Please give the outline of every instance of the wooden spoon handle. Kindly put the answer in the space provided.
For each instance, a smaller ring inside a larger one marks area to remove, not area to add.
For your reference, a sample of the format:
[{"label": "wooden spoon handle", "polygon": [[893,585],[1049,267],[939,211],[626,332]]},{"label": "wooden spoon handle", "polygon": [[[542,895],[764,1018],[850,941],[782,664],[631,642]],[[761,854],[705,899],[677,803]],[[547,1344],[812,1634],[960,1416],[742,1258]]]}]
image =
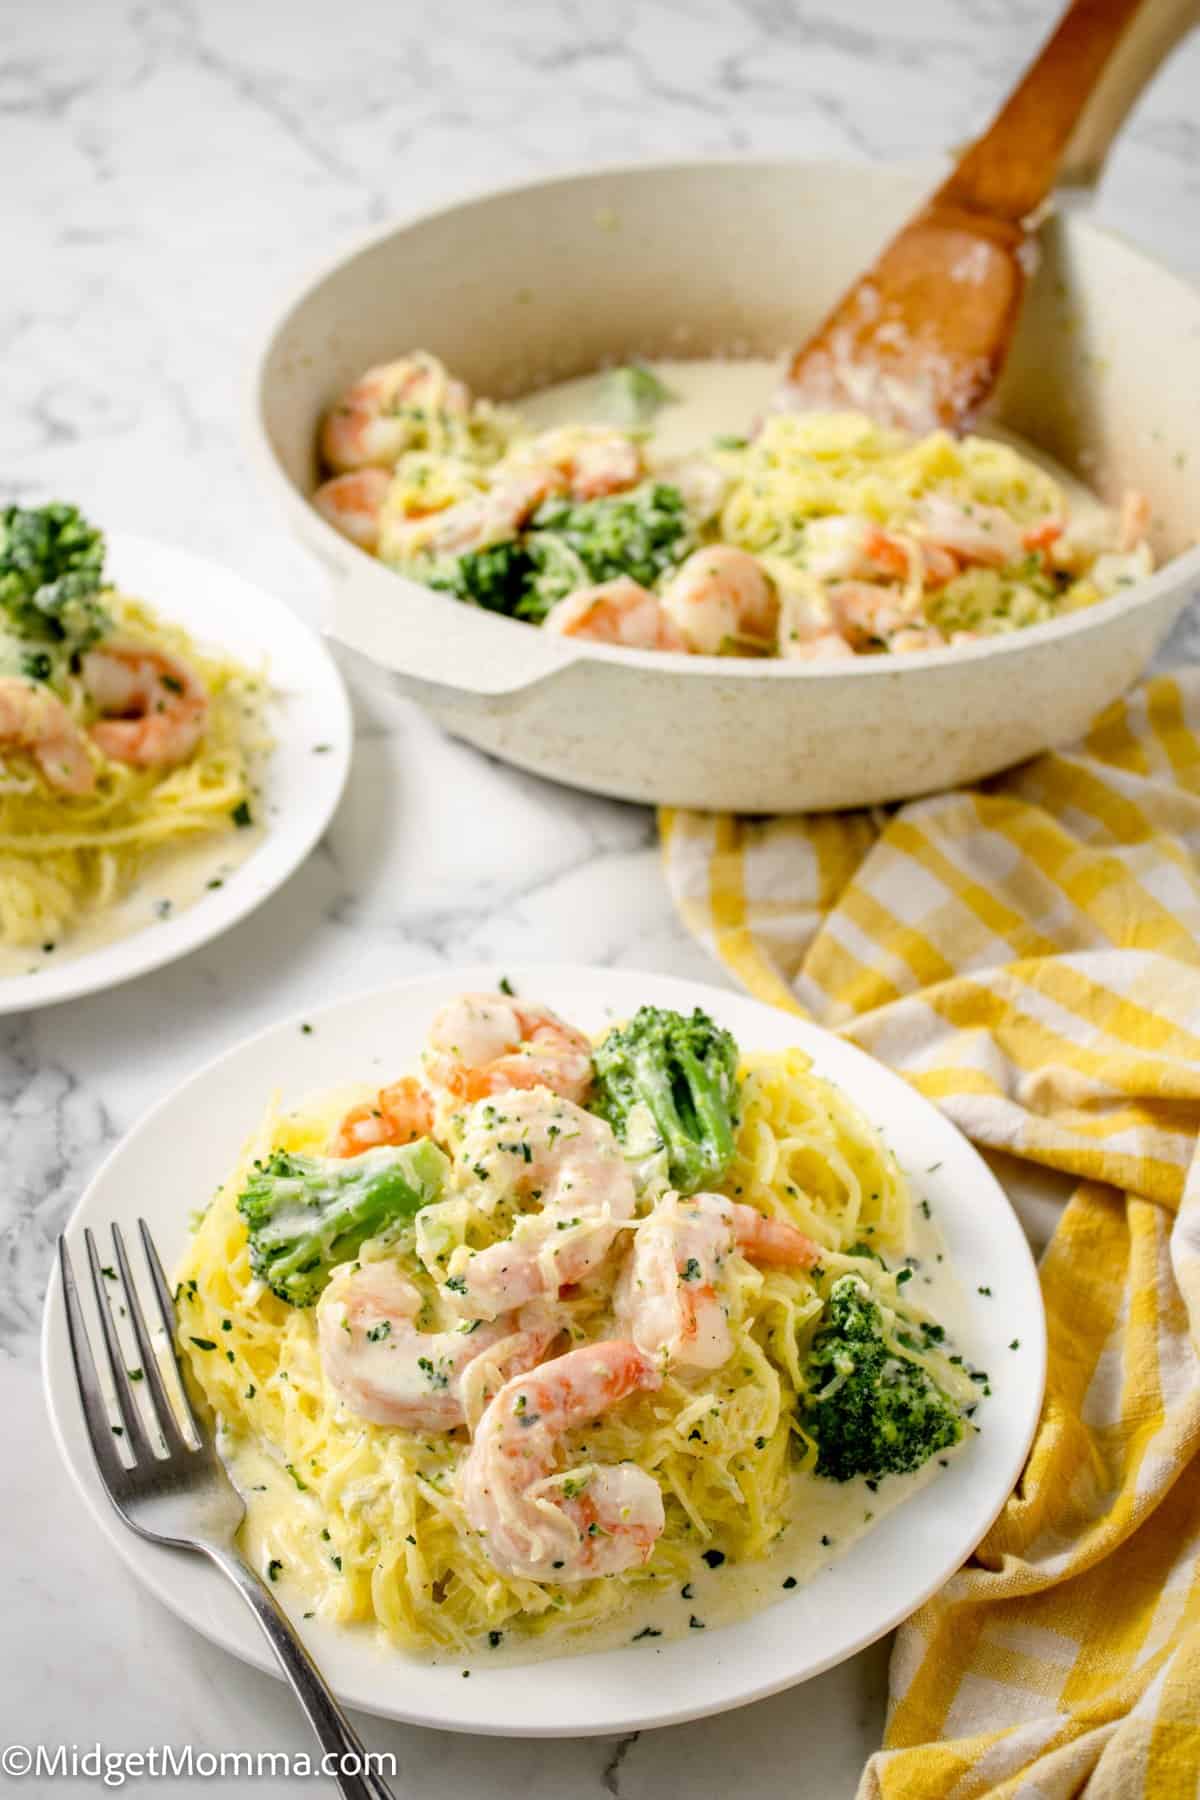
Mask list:
[{"label": "wooden spoon handle", "polygon": [[1157,0],[1072,0],[1049,41],[985,134],[972,145],[930,203],[933,211],[944,205],[1018,223],[1035,211],[1051,191],[1072,133],[1116,46],[1136,14],[1155,5]]},{"label": "wooden spoon handle", "polygon": [[1148,82],[1182,37],[1200,22],[1200,0],[1154,0],[1144,7],[1122,35],[1072,135],[1059,170],[1059,187],[1090,188],[1096,183],[1115,136]]}]

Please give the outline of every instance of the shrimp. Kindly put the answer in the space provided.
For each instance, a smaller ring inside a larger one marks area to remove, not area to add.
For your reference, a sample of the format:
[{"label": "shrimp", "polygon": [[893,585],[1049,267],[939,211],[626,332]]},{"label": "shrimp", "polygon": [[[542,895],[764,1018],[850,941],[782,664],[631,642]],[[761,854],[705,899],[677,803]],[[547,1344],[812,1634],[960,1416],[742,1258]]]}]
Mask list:
[{"label": "shrimp", "polygon": [[442,1008],[434,1019],[424,1059],[427,1073],[434,1086],[459,1101],[472,1101],[510,1089],[543,1088],[580,1103],[589,1091],[593,1074],[590,1040],[547,1008],[494,993],[461,995]]},{"label": "shrimp", "polygon": [[844,581],[829,586],[828,597],[836,629],[854,649],[860,649],[879,642],[886,642],[892,634],[912,624],[913,613],[911,605],[899,589],[857,581]]},{"label": "shrimp", "polygon": [[637,484],[644,472],[642,456],[638,444],[623,432],[604,426],[567,426],[543,432],[518,449],[513,461],[527,462],[554,472],[556,488],[564,489],[574,500],[585,501],[619,492]]},{"label": "shrimp", "polygon": [[337,476],[320,484],[313,496],[313,505],[326,521],[353,543],[372,553],[378,549],[382,509],[393,477],[382,468],[368,467]]},{"label": "shrimp", "polygon": [[491,487],[440,510],[389,521],[381,529],[382,550],[388,561],[405,562],[420,557],[465,554],[512,539],[543,500],[556,490],[557,478],[553,470],[538,467],[509,473],[495,481]]},{"label": "shrimp", "polygon": [[782,658],[789,660],[817,662],[841,661],[854,657],[855,651],[848,641],[836,631],[831,630],[808,637],[790,637],[780,645],[779,653]]},{"label": "shrimp", "polygon": [[687,1199],[669,1193],[636,1229],[632,1250],[618,1282],[615,1305],[618,1328],[645,1353],[675,1364],[709,1370],[722,1366],[733,1352],[727,1317],[718,1289],[721,1270],[731,1250],[736,1249],[751,1261],[779,1267],[810,1268],[820,1260],[820,1247],[791,1224],[764,1216],[753,1208],[710,1193],[698,1193]]},{"label": "shrimp", "polygon": [[412,446],[420,415],[432,412],[465,417],[470,410],[471,396],[465,384],[449,378],[437,359],[420,353],[368,369],[328,412],[321,430],[321,450],[326,464],[338,474],[368,467],[391,468],[405,450]]},{"label": "shrimp", "polygon": [[173,767],[188,759],[203,735],[208,715],[208,694],[201,680],[185,662],[171,654],[130,640],[110,639],[83,656],[82,677],[87,692],[103,717],[91,727],[90,735],[102,752],[114,761],[138,767]]},{"label": "shrimp", "polygon": [[75,796],[91,793],[95,786],[95,771],[88,755],[87,738],[60,698],[50,689],[38,683],[8,676],[0,678],[0,749],[27,751],[50,786],[59,792]]},{"label": "shrimp", "polygon": [[915,562],[919,560],[921,580],[926,587],[941,586],[959,572],[959,560],[936,544],[887,531],[864,516],[849,514],[818,518],[805,523],[803,549],[805,570],[823,580],[870,580],[882,577],[902,581],[908,578]]},{"label": "shrimp", "polygon": [[654,472],[656,480],[676,488],[682,497],[685,509],[694,525],[703,526],[716,517],[724,503],[731,485],[730,479],[713,463],[700,456],[689,456],[674,462],[658,465]]},{"label": "shrimp", "polygon": [[693,551],[669,581],[662,596],[662,608],[680,632],[688,650],[702,654],[716,654],[733,640],[751,638],[769,641],[775,635],[779,606],[776,590],[757,558],[745,551],[725,544]]},{"label": "shrimp", "polygon": [[582,588],[560,600],[549,612],[542,628],[557,634],[638,649],[686,650],[683,638],[667,614],[657,596],[628,577],[620,577],[601,584]]},{"label": "shrimp", "polygon": [[459,1248],[451,1259],[448,1288],[460,1296],[461,1311],[494,1318],[538,1297],[555,1298],[563,1287],[582,1281],[603,1262],[620,1227],[634,1217],[636,1198],[633,1176],[609,1123],[543,1087],[479,1101],[468,1116],[457,1156],[460,1169],[474,1175],[487,1191],[479,1202],[491,1208],[503,1197],[537,1198],[538,1210],[519,1216],[510,1238],[475,1253]]},{"label": "shrimp", "polygon": [[[906,654],[932,649],[942,649],[947,647],[948,639],[934,627],[908,626],[896,632],[889,641],[888,649],[894,654]],[[955,633],[955,642],[974,641],[976,633]]]},{"label": "shrimp", "polygon": [[976,502],[959,504],[944,494],[935,492],[926,496],[919,506],[920,540],[923,552],[935,546],[963,562],[993,567],[1000,567],[1020,559],[1023,549],[1021,528],[1003,509]]},{"label": "shrimp", "polygon": [[1134,489],[1124,491],[1120,508],[1117,535],[1117,549],[1121,552],[1131,552],[1140,545],[1151,522],[1152,506],[1147,496]]},{"label": "shrimp", "polygon": [[331,1139],[328,1154],[336,1158],[348,1158],[380,1145],[398,1145],[412,1142],[431,1133],[434,1126],[434,1105],[431,1097],[416,1078],[406,1077],[380,1090],[374,1100],[352,1108],[342,1118]]},{"label": "shrimp", "polygon": [[461,1472],[461,1498],[469,1524],[480,1536],[488,1559],[502,1574],[552,1582],[575,1582],[622,1572],[646,1562],[666,1524],[661,1491],[653,1476],[630,1463],[611,1465],[586,1464],[557,1472],[558,1442],[572,1428],[586,1425],[637,1391],[654,1391],[661,1381],[653,1362],[629,1342],[608,1340],[578,1347],[505,1384],[485,1410]]},{"label": "shrimp", "polygon": [[1024,551],[1041,555],[1044,560],[1049,560],[1054,546],[1061,537],[1065,529],[1065,520],[1052,516],[1048,516],[1023,531],[1021,541]]},{"label": "shrimp", "polygon": [[468,1368],[485,1352],[494,1353],[501,1380],[529,1369],[539,1361],[560,1329],[546,1312],[530,1308],[518,1318],[502,1318],[490,1323],[463,1321],[445,1331],[422,1332],[416,1325],[424,1303],[420,1292],[392,1261],[343,1265],[335,1272],[317,1306],[318,1344],[325,1378],[352,1412],[374,1423],[446,1431],[465,1423],[463,1383]]},{"label": "shrimp", "polygon": [[870,526],[864,537],[862,549],[866,573],[882,572],[890,578],[905,581],[915,575],[922,587],[930,589],[945,585],[960,572],[961,564],[958,557],[949,549],[928,539],[920,540],[887,532],[877,526]]}]

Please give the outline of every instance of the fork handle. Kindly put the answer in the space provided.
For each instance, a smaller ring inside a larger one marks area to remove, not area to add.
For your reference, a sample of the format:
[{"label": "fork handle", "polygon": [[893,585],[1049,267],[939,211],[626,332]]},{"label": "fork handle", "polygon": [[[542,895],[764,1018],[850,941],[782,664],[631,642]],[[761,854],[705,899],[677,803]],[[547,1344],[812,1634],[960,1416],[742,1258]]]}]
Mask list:
[{"label": "fork handle", "polygon": [[367,1754],[361,1740],[269,1588],[237,1552],[221,1546],[204,1545],[206,1553],[238,1589],[260,1625],[287,1680],[305,1712],[322,1747],[333,1760],[338,1791],[349,1800],[396,1800],[392,1789],[365,1764]]}]

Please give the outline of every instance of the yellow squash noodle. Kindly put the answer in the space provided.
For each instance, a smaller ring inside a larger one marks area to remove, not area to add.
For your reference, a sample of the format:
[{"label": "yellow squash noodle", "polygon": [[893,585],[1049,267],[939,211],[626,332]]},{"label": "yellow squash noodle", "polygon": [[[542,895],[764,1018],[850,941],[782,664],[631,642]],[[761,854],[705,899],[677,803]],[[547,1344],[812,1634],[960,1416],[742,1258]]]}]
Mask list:
[{"label": "yellow squash noodle", "polygon": [[[792,1520],[796,1468],[812,1462],[814,1449],[795,1421],[805,1355],[831,1281],[851,1268],[866,1280],[894,1324],[898,1282],[878,1262],[845,1252],[862,1243],[899,1252],[907,1244],[911,1201],[904,1175],[872,1127],[840,1090],[813,1075],[806,1056],[795,1051],[747,1057],[741,1072],[743,1109],[735,1159],[720,1190],[800,1228],[829,1249],[822,1266],[810,1272],[756,1268],[735,1253],[723,1270],[734,1353],[718,1371],[667,1376],[659,1391],[639,1394],[566,1440],[566,1462],[631,1460],[655,1475],[663,1489],[667,1525],[646,1568],[572,1585],[501,1576],[466,1523],[456,1484],[467,1436],[369,1424],[342,1409],[322,1377],[314,1309],[297,1310],[276,1299],[253,1274],[237,1198],[250,1162],[274,1149],[321,1152],[348,1094],[297,1114],[270,1117],[200,1221],[178,1272],[179,1342],[197,1382],[224,1425],[232,1448],[257,1446],[276,1477],[278,1503],[251,1513],[249,1552],[261,1567],[274,1563],[311,1596],[309,1605],[328,1621],[374,1623],[394,1644],[410,1649],[465,1650],[493,1631],[567,1629],[572,1635],[627,1608],[636,1594],[686,1580],[703,1548],[717,1544],[731,1564],[764,1556]],[[578,1343],[611,1335],[610,1273],[565,1302],[569,1333]],[[408,1275],[431,1291],[409,1230],[397,1243],[361,1255],[400,1255]],[[935,1349],[918,1354],[943,1385],[963,1393],[962,1376]],[[461,1228],[478,1241],[479,1219]],[[904,1324],[923,1315],[906,1303]]]},{"label": "yellow squash noodle", "polygon": [[[25,754],[8,754],[0,784],[0,942],[13,947],[54,942],[85,916],[110,905],[124,894],[153,855],[194,840],[235,830],[233,813],[250,798],[253,756],[267,748],[259,716],[264,686],[262,678],[229,658],[197,646],[183,629],[166,624],[140,602],[107,592],[104,601],[121,634],[174,653],[192,667],[208,689],[210,704],[204,738],[186,762],[172,770],[134,768],[110,760],[90,745],[97,780],[92,793],[74,797],[52,788]],[[82,725],[88,710],[81,682],[72,675],[63,698]]]}]

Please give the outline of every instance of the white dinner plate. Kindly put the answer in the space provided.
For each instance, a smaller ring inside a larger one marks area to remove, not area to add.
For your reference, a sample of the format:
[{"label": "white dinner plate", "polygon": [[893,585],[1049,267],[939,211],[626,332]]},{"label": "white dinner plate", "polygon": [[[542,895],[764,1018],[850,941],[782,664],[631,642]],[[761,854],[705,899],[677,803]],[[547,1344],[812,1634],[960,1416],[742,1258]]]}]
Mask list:
[{"label": "white dinner plate", "polygon": [[[353,734],[349,705],[342,679],[324,643],[283,601],[228,569],[189,552],[132,535],[115,534],[108,539],[106,575],[121,590],[146,602],[165,619],[183,626],[199,643],[223,650],[253,668],[263,667],[270,693],[263,719],[274,744],[260,771],[261,792],[254,805],[264,828],[251,853],[216,887],[163,921],[151,916],[142,927],[76,957],[68,953],[43,960],[33,973],[0,977],[0,1014],[32,1009],[101,990],[146,973],[193,950],[238,923],[284,882],[313,848],[338,804],[348,774]],[[213,838],[214,870],[228,846]]]},{"label": "white dinner plate", "polygon": [[[394,985],[332,1006],[271,1028],[209,1065],[151,1112],[112,1153],[83,1196],[66,1232],[78,1269],[84,1267],[83,1226],[106,1232],[112,1219],[131,1229],[139,1214],[146,1216],[169,1270],[184,1249],[190,1212],[208,1199],[276,1094],[287,1105],[350,1080],[381,1081],[417,1056],[437,1006],[464,989],[494,987],[500,975],[590,1031],[646,1002],[689,1010],[698,1003],[734,1032],[744,1050],[798,1046],[872,1118],[934,1209],[969,1302],[968,1354],[993,1375],[993,1393],[980,1410],[981,1432],[948,1468],[806,1585],[749,1619],[677,1641],[647,1642],[525,1666],[488,1667],[486,1649],[464,1662],[433,1666],[384,1646],[368,1631],[300,1621],[301,1633],[344,1702],[382,1716],[444,1729],[523,1736],[607,1734],[679,1722],[742,1704],[809,1678],[861,1649],[906,1617],[966,1559],[998,1513],[1023,1465],[1041,1405],[1046,1333],[1039,1287],[1029,1248],[1004,1193],[968,1141],[899,1077],[840,1039],[763,1004],[690,982],[625,971],[546,966],[523,968],[475,967]],[[72,1476],[114,1547],[156,1596],[204,1634],[259,1668],[275,1671],[264,1644],[236,1592],[200,1557],[146,1543],[124,1527],[105,1500],[86,1441],[70,1361],[58,1280],[51,1282],[44,1323],[44,1371],[54,1431]]]}]

